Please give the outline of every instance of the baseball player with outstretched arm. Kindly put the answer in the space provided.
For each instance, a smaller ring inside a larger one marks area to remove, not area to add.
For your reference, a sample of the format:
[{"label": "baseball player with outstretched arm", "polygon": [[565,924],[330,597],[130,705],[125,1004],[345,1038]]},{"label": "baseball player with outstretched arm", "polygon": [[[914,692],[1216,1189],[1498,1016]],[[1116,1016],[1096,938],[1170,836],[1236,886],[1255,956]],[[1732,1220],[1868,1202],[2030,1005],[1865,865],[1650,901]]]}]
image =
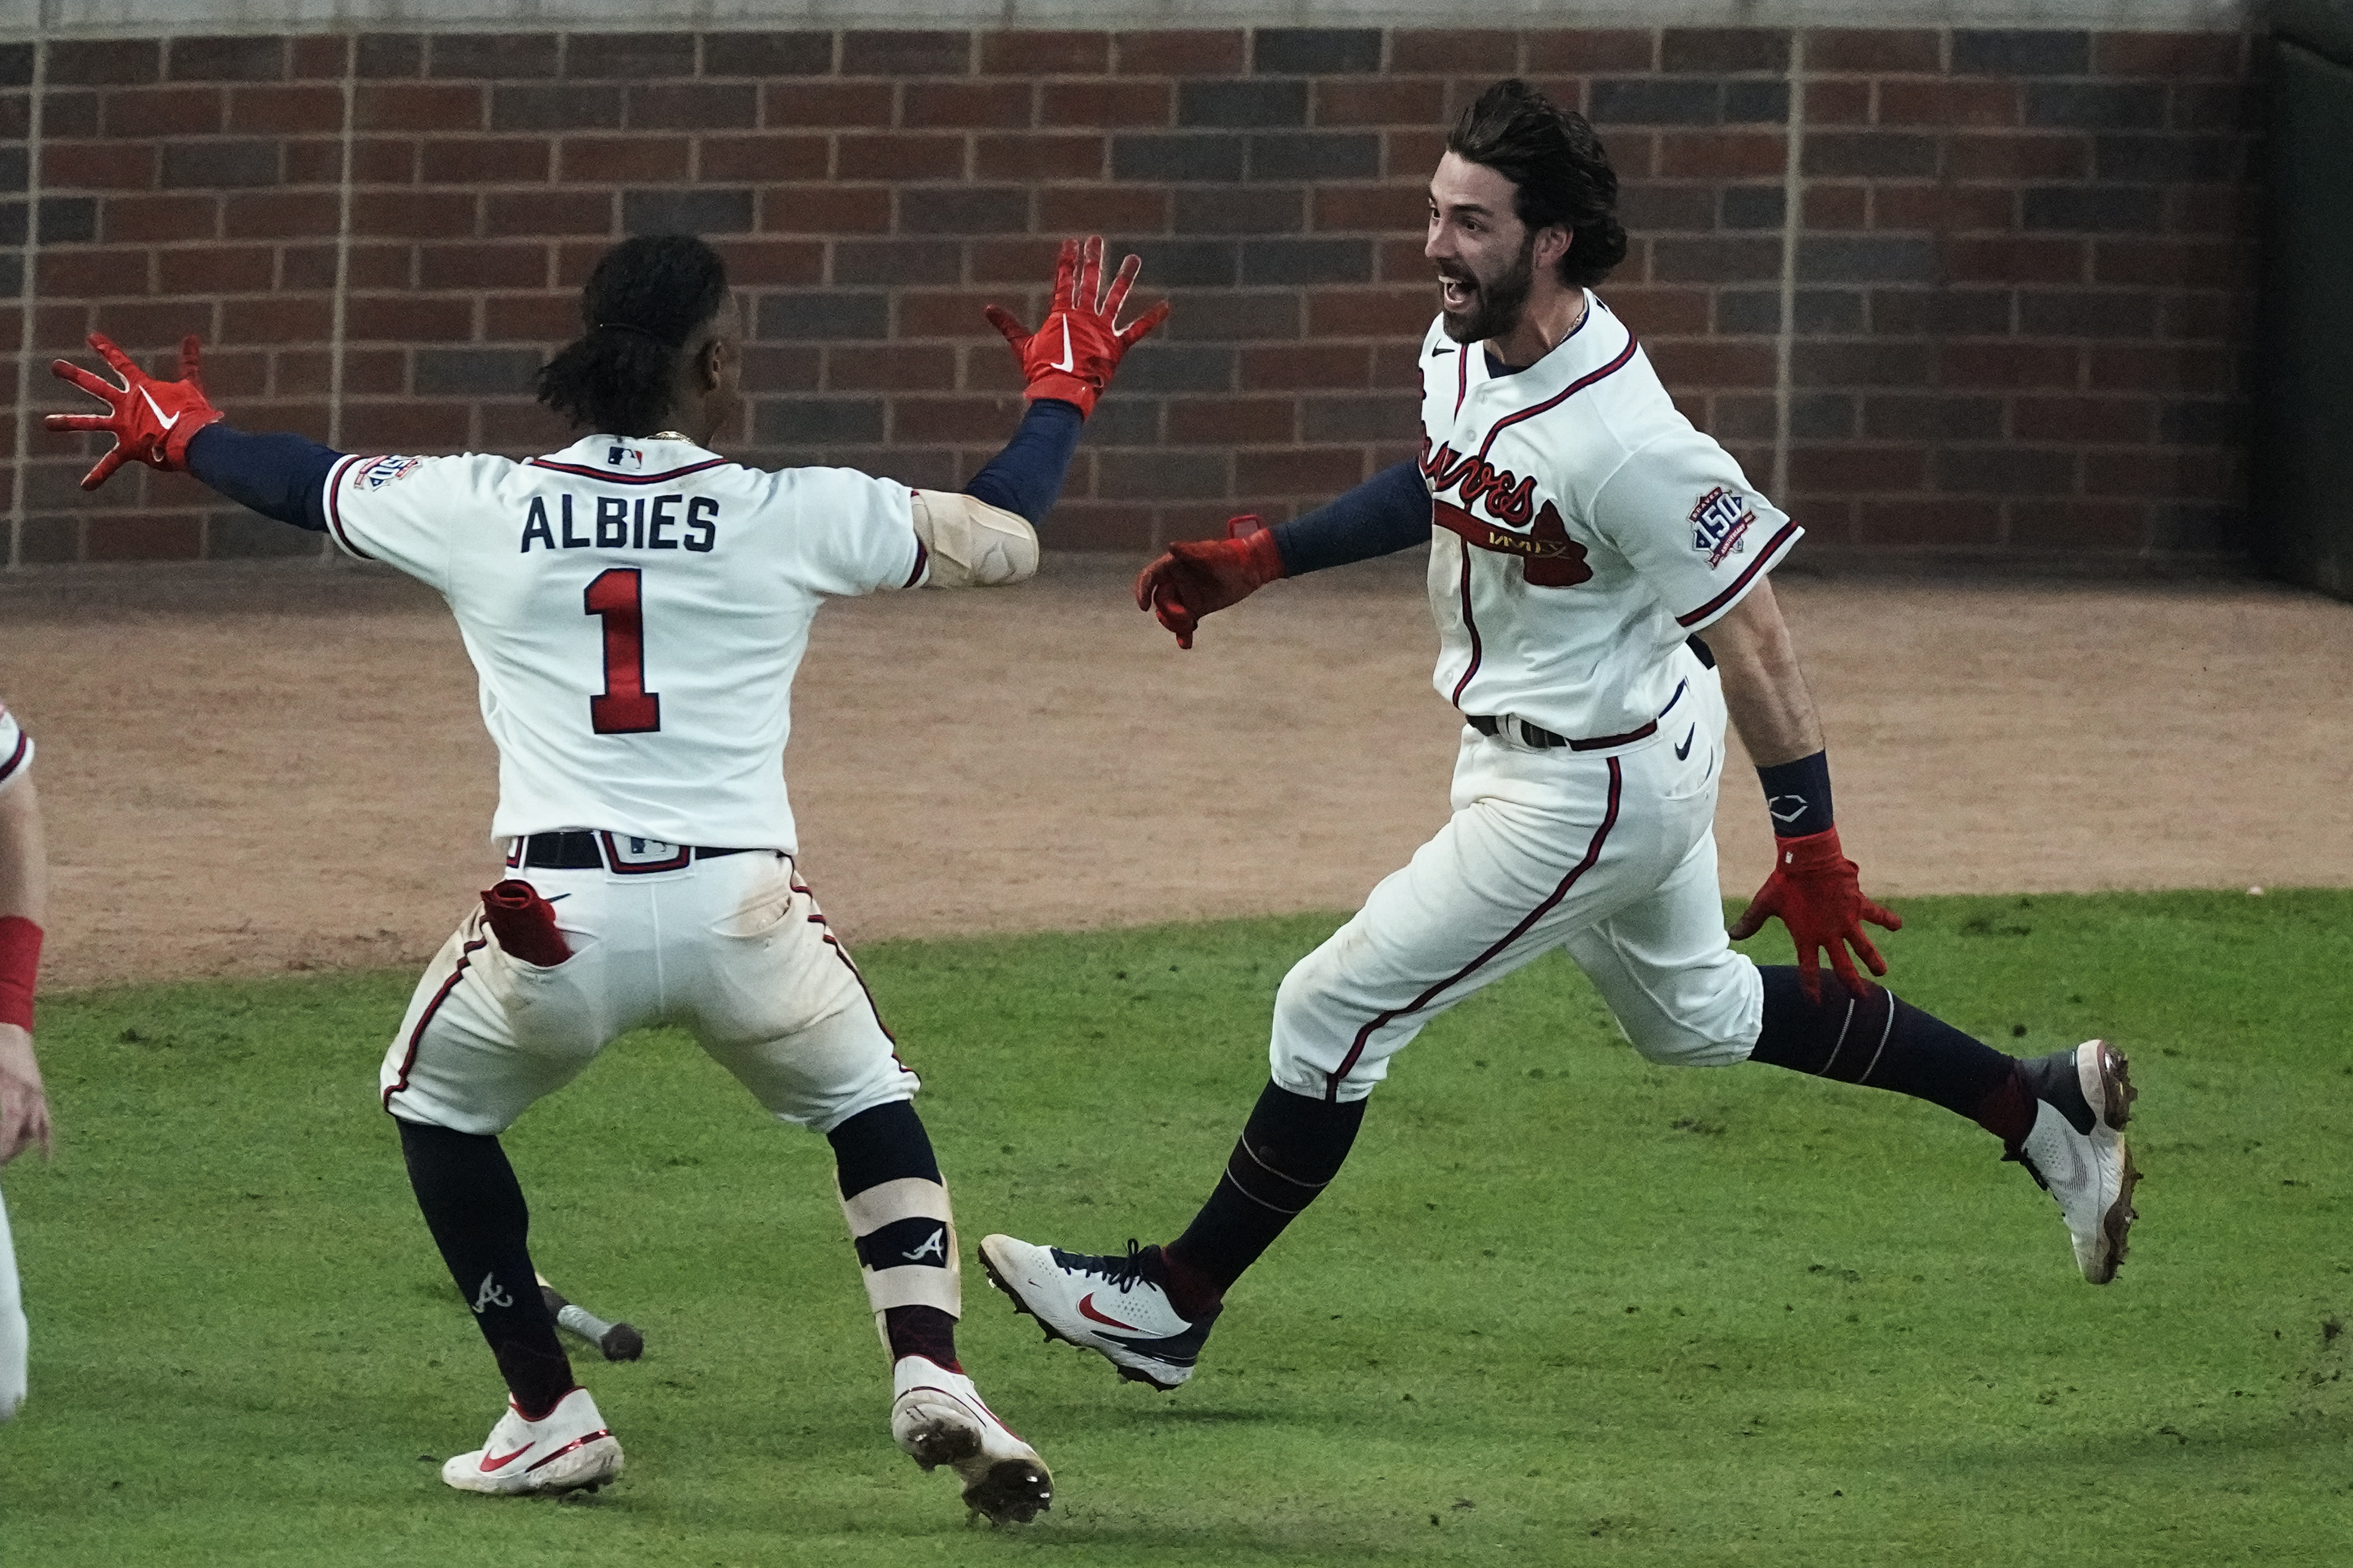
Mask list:
[{"label": "baseball player with outstretched arm", "polygon": [[[1389,1059],[1440,1012],[1551,949],[1564,949],[1582,966],[1637,1051],[1662,1065],[1726,1066],[1749,1060],[1925,1099],[1979,1122],[2057,1198],[2084,1277],[2105,1284],[2123,1259],[2134,1174],[2122,1133],[2131,1096],[2124,1057],[2098,1040],[2031,1062],[2000,1054],[1860,978],[1847,950],[1886,973],[1860,922],[1895,929],[1897,918],[1866,899],[1838,842],[1821,730],[1767,580],[1802,531],[1756,492],[1730,456],[1676,411],[1629,330],[1589,290],[1625,254],[1610,165],[1585,121],[1515,79],[1493,86],[1459,118],[1430,185],[1426,251],[1440,277],[1440,312],[1421,344],[1423,451],[1322,510],[1269,531],[1240,519],[1227,541],[1175,546],[1141,574],[1136,595],[1187,647],[1198,620],[1274,579],[1430,543],[1429,594],[1442,641],[1435,685],[1463,714],[1451,821],[1280,985],[1271,1031],[1271,1075],[1209,1200],[1176,1240],[1117,1257],[1082,1255],[992,1235],[980,1247],[990,1274],[1054,1334],[1099,1352],[1128,1376],[1169,1388],[1188,1379],[1229,1288],[1336,1175]],[[1779,852],[1771,876],[1730,934],[1746,937],[1778,914],[1796,942],[1798,967],[1758,967],[1728,945],[1712,831],[1727,716],[1757,765]],[[1820,984],[1816,954],[1825,950],[1837,983]]]},{"label": "baseball player with outstretched arm", "polygon": [[[46,862],[40,810],[31,773],[35,745],[4,705],[0,705],[0,1167],[37,1143],[46,1158],[53,1147],[50,1115],[33,1046],[33,1000],[45,919]],[[5,1203],[0,1201],[0,1421],[11,1420],[27,1391],[28,1332]]]},{"label": "baseball player with outstretched arm", "polygon": [[959,1255],[946,1187],[911,1098],[918,1087],[795,863],[796,834],[781,770],[792,679],[821,599],[916,587],[1009,584],[1036,570],[1035,524],[1053,504],[1081,427],[1124,352],[1159,322],[1165,304],[1118,329],[1136,258],[1103,285],[1101,240],[1064,245],[1050,314],[1035,335],[990,308],[1025,369],[1030,407],[1012,442],[959,492],[923,491],[843,468],[751,469],[710,449],[742,413],[743,321],[720,257],[699,238],[632,238],[602,258],[582,294],[583,334],[540,373],[540,399],[590,433],[563,450],[533,458],[343,455],[290,436],[249,437],[221,427],[198,383],[192,339],[182,382],[154,382],[102,339],[92,343],[124,377],[123,387],[60,363],[59,373],[111,405],[108,416],[51,416],[51,427],[111,430],[119,440],[86,483],[128,456],[178,469],[272,517],[328,531],[346,553],[397,567],[446,596],[480,677],[482,715],[501,754],[494,835],[507,842],[509,868],[427,970],[385,1057],[380,1083],[425,1219],[504,1375],[510,1404],[482,1447],[443,1466],[449,1486],[491,1493],[590,1489],[619,1473],[622,1451],[563,1353],[528,1252],[526,1204],[497,1137],[533,1101],[569,1082],[618,1034],[661,1019],[681,1024],[778,1119],[825,1133],[833,1146],[843,1207],[893,1370],[892,1436],[924,1468],[953,1466],[968,1505],[996,1521],[1027,1521],[1050,1503],[1050,1476],[1034,1450],[993,1415],[958,1364]]}]

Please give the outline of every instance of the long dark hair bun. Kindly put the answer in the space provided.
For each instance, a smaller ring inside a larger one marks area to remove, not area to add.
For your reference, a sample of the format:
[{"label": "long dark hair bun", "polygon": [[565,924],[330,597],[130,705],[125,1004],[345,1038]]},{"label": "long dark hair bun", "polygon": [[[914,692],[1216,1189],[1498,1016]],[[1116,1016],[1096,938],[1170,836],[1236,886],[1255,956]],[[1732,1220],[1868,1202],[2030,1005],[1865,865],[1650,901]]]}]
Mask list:
[{"label": "long dark hair bun", "polygon": [[729,289],[724,262],[713,248],[699,237],[682,235],[634,237],[602,256],[582,292],[583,335],[558,353],[537,374],[537,399],[576,426],[616,435],[649,435],[669,415],[677,356],[725,304]]}]

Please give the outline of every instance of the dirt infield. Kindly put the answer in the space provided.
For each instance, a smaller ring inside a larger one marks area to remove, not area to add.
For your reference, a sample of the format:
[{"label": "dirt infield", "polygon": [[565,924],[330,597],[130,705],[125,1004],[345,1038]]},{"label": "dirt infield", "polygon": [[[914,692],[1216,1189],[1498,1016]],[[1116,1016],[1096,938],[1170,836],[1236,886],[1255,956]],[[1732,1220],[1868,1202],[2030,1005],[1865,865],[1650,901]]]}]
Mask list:
[{"label": "dirt infield", "polygon": [[[788,774],[814,885],[851,938],[1089,926],[1353,905],[1442,820],[1458,725],[1427,683],[1434,641],[1415,562],[1381,563],[1278,586],[1209,623],[1197,650],[1181,654],[1125,597],[1134,563],[1082,556],[1055,560],[1039,584],[998,594],[911,594],[828,607],[799,679]],[[398,578],[305,566],[79,572],[0,585],[0,692],[35,734],[57,878],[47,980],[55,984],[422,962],[496,868],[486,836],[495,779],[462,647],[438,599]],[[2253,583],[2137,587],[1816,577],[1788,568],[1778,580],[1830,726],[1843,837],[1877,893],[2353,883],[2353,846],[2339,803],[2353,765],[2353,727],[2332,672],[2353,666],[2353,606]],[[1728,890],[1746,891],[1764,874],[1767,836],[1759,801],[1736,767],[1719,819]]]}]

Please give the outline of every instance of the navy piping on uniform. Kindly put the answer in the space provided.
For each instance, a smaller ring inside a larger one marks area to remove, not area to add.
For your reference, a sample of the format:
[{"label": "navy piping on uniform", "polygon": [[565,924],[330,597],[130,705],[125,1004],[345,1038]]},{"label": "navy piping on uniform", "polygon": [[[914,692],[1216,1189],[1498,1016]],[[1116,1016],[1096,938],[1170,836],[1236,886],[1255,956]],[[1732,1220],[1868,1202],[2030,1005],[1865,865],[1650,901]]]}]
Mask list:
[{"label": "navy piping on uniform", "polygon": [[1638,341],[1630,331],[1627,344],[1615,358],[1601,367],[1575,381],[1549,399],[1504,416],[1492,426],[1478,453],[1479,459],[1484,460],[1496,437],[1507,426],[1548,411],[1588,386],[1617,372],[1629,363],[1638,349]]},{"label": "navy piping on uniform", "polygon": [[339,544],[349,553],[362,560],[375,559],[353,542],[344,527],[340,515],[340,491],[344,475],[356,464],[378,461],[381,456],[354,456],[346,458],[331,474],[326,485],[327,518],[331,531]]},{"label": "navy piping on uniform", "polygon": [[526,459],[525,465],[600,481],[624,485],[649,485],[661,483],[731,463],[731,459],[716,458],[681,468],[650,476],[627,476],[606,473],[582,466],[552,462],[539,458]]},{"label": "navy piping on uniform", "polygon": [[5,763],[0,763],[0,783],[4,783],[14,775],[24,762],[30,746],[30,736],[19,727],[16,744]]},{"label": "navy piping on uniform", "polygon": [[1450,697],[1450,701],[1459,708],[1463,692],[1480,667],[1482,658],[1482,645],[1472,611],[1470,546],[1466,542],[1460,546],[1462,558],[1460,589],[1463,620],[1472,642],[1471,660]]},{"label": "navy piping on uniform", "polygon": [[1620,758],[1606,759],[1609,778],[1607,810],[1583,857],[1551,893],[1505,935],[1455,973],[1427,989],[1406,1006],[1382,1012],[1362,1027],[1338,1068],[1327,1076],[1326,1102],[1337,1104],[1339,1085],[1360,1058],[1373,1034],[1398,1016],[1419,1011],[1444,992],[1463,981],[1507,949],[1567,895],[1577,882],[1597,863],[1620,809],[1622,777]]},{"label": "navy piping on uniform", "polygon": [[1753,577],[1773,562],[1799,531],[1799,524],[1788,521],[1782,528],[1741,574],[1719,594],[1696,609],[1676,617],[1678,626],[1688,626],[1705,618],[1740,594]]},{"label": "navy piping on uniform", "polygon": [[463,977],[470,965],[471,955],[488,944],[488,938],[481,938],[465,944],[452,973],[425,1009],[412,1033],[395,1084],[385,1089],[380,1097],[388,1114],[390,1098],[408,1088],[408,1079],[420,1047],[422,1037],[441,1006]]}]

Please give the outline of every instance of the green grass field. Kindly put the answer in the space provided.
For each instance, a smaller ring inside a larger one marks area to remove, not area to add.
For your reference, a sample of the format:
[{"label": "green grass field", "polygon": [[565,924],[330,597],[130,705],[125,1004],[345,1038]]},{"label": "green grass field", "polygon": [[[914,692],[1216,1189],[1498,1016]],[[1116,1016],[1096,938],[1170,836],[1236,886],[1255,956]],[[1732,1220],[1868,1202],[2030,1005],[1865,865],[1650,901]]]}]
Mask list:
[{"label": "green grass field", "polygon": [[381,974],[116,990],[45,1001],[41,1041],[65,1140],[54,1167],[20,1162],[5,1177],[35,1329],[33,1399],[0,1437],[0,1562],[33,1568],[81,1564],[1299,1564],[1450,1562],[1724,1564],[2309,1564],[2353,1562],[2353,1159],[2345,975],[2353,972],[2353,893],[1914,900],[1888,949],[1903,994],[2021,1054],[2105,1033],[2134,1057],[2143,1220],[2119,1282],[2097,1290],[2075,1276],[2056,1208],[1974,1128],[1923,1104],[1757,1068],[1671,1073],[1633,1056],[1571,965],[1547,960],[1443,1018],[1399,1059],[1341,1182],[1237,1292],[1195,1384],[1164,1397],[1035,1334],[968,1261],[987,1229],[1094,1250],[1173,1234],[1207,1190],[1259,1085],[1273,985],[1329,917],[875,948],[863,956],[886,1013],[931,1085],[921,1101],[955,1191],[968,1258],[965,1364],[1058,1471],[1054,1512],[1027,1530],[969,1529],[946,1474],[923,1477],[888,1442],[888,1375],[856,1279],[821,1139],[776,1126],[680,1036],[634,1036],[507,1138],[535,1205],[535,1255],[576,1297],[647,1330],[641,1363],[578,1363],[629,1454],[622,1483],[580,1502],[465,1498],[438,1483],[438,1459],[479,1443],[500,1402],[492,1368],[416,1215],[372,1084],[412,977]]}]

